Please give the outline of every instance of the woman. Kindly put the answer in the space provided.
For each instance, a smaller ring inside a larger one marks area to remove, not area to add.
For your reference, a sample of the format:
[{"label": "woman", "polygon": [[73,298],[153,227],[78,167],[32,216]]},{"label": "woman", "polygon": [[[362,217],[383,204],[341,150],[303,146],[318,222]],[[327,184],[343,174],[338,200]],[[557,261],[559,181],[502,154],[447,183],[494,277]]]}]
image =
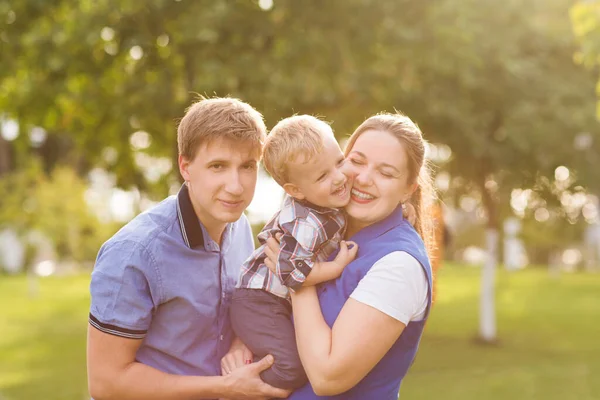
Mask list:
[{"label": "woman", "polygon": [[[290,399],[397,399],[400,385],[414,359],[431,303],[431,270],[424,241],[430,243],[431,218],[423,212],[431,196],[431,185],[424,157],[425,143],[418,127],[407,116],[385,114],[371,117],[358,127],[349,140],[346,150],[346,166],[348,175],[354,178],[351,200],[346,208],[348,219],[346,238],[359,246],[358,257],[347,266],[339,278],[317,287],[305,287],[291,294],[299,355],[311,383],[291,394]],[[415,207],[417,216],[414,229],[402,216],[402,204],[410,200]],[[276,239],[269,239],[269,256],[274,258],[279,247]]]}]

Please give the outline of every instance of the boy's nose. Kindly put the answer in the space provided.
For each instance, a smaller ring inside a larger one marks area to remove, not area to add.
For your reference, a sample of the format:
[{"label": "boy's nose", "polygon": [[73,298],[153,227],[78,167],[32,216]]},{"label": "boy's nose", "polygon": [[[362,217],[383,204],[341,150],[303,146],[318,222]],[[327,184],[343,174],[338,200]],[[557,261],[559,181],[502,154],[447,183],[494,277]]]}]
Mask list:
[{"label": "boy's nose", "polygon": [[347,179],[346,175],[345,175],[340,171],[342,170],[337,170],[334,179],[334,184],[337,185],[343,184]]}]

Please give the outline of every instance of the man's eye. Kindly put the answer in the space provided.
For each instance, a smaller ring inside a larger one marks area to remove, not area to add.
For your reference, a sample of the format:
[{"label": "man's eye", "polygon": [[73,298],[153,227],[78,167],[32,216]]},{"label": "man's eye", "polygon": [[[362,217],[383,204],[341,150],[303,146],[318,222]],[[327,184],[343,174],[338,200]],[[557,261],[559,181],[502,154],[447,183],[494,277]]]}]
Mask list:
[{"label": "man's eye", "polygon": [[256,164],[249,164],[245,166],[245,169],[250,170],[255,170],[257,168]]},{"label": "man's eye", "polygon": [[223,166],[222,164],[214,164],[209,167],[209,168],[215,170],[220,170],[224,167]]}]

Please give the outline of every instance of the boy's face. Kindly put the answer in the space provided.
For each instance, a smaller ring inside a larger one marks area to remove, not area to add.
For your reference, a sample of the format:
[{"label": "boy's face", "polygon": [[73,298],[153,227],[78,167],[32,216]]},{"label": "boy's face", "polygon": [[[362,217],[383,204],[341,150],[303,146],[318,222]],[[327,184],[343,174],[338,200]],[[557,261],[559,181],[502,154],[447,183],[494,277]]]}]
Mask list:
[{"label": "boy's face", "polygon": [[288,167],[290,182],[284,185],[285,192],[301,200],[305,199],[318,206],[330,208],[340,208],[345,206],[349,203],[351,183],[346,176],[342,173],[341,168],[344,163],[344,156],[335,138],[331,135],[323,135],[324,146],[321,152],[307,161],[301,157],[293,162],[289,162]]},{"label": "boy's face", "polygon": [[258,164],[261,150],[250,144],[241,143],[228,139],[218,139],[210,142],[201,144],[194,159],[190,161],[181,156],[179,161],[180,171],[183,177],[188,183],[191,201],[199,218],[211,235],[215,232],[219,235],[227,223],[237,221],[250,203],[253,197],[257,180]]}]

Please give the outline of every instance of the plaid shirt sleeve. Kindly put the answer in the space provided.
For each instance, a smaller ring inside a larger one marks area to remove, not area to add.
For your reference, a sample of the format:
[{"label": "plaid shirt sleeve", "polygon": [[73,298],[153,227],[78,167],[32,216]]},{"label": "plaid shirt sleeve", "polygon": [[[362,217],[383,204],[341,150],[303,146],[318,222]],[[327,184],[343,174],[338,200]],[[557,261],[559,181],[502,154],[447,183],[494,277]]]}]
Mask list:
[{"label": "plaid shirt sleeve", "polygon": [[282,225],[283,235],[280,242],[280,251],[276,268],[278,277],[284,285],[293,289],[300,287],[308,275],[311,271],[314,264],[314,254],[321,244],[321,233],[318,224],[312,222],[310,218],[297,218]]}]

